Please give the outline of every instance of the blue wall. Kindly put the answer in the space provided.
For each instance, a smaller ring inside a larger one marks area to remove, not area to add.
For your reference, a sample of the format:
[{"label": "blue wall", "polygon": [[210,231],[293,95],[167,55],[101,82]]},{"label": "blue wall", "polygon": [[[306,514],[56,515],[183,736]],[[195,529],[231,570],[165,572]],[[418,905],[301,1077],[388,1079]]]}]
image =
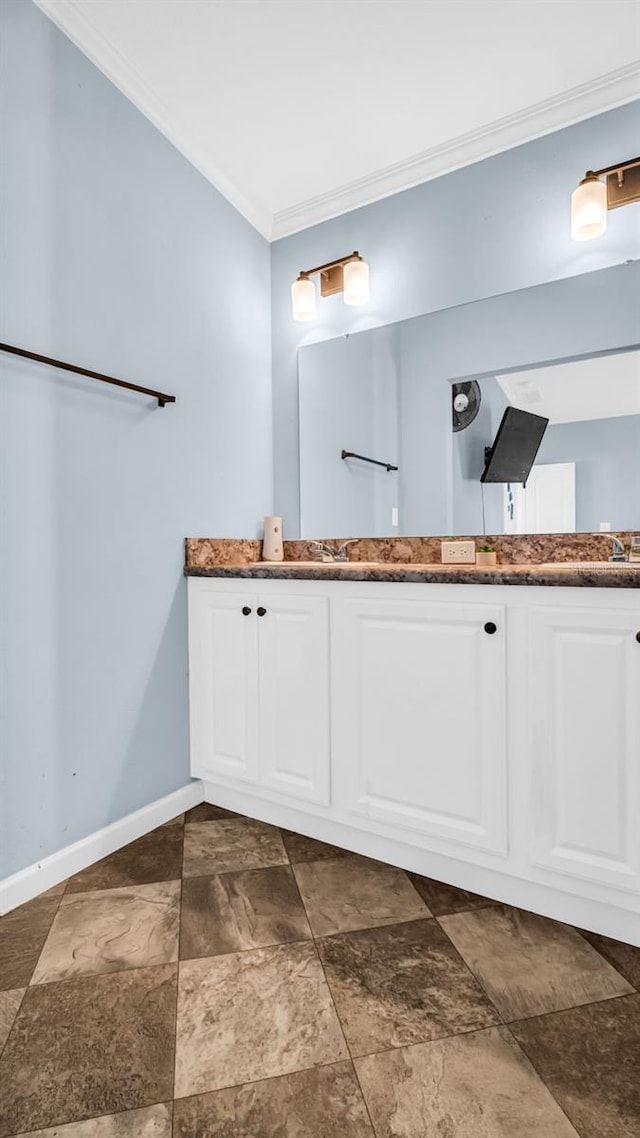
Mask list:
[{"label": "blue wall", "polygon": [[300,353],[300,463],[302,536],[309,538],[327,538],[331,536],[386,536],[392,533],[392,508],[398,504],[398,474],[355,460],[341,460],[341,451],[345,449],[397,465],[398,455],[399,354],[398,349],[399,327],[392,326],[311,346]]},{"label": "blue wall", "polygon": [[[587,168],[600,167],[636,154],[640,125],[640,101],[563,130],[276,242],[272,249],[273,377],[276,508],[284,517],[285,533],[296,535],[298,513],[297,349],[301,345],[491,296],[587,272],[640,257],[640,204],[610,212],[606,235],[594,242],[573,243],[569,228],[570,194]],[[371,264],[372,302],[363,309],[348,308],[338,296],[318,301],[318,320],[306,325],[292,321],[289,288],[299,271],[357,249]]]},{"label": "blue wall", "polygon": [[272,512],[272,467],[268,245],[32,3],[0,0],[2,309],[0,339],[175,393],[178,404],[160,410],[147,399],[0,355],[0,442],[3,464],[2,533],[3,568],[2,785],[0,789],[0,878],[162,796],[189,781],[185,583],[182,577],[184,535],[257,535],[263,514]]}]

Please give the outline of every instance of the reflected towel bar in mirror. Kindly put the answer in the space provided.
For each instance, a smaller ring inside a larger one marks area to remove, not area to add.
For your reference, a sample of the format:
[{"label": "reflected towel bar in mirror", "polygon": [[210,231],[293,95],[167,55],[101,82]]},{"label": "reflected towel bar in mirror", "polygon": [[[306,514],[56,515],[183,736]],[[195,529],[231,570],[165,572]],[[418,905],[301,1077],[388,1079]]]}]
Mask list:
[{"label": "reflected towel bar in mirror", "polygon": [[354,458],[365,462],[383,467],[389,472],[398,470],[398,466],[385,462],[373,459],[353,452],[347,451],[343,449],[341,453],[341,458],[344,460],[348,458]]}]

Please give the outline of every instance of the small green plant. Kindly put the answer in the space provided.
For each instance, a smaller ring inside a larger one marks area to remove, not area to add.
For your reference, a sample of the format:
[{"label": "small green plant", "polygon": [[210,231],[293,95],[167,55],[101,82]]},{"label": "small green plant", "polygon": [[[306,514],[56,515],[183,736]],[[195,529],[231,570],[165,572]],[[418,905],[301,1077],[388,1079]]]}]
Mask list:
[{"label": "small green plant", "polygon": [[494,547],[490,545],[485,544],[478,547],[478,552],[485,553],[494,553],[495,551]]}]

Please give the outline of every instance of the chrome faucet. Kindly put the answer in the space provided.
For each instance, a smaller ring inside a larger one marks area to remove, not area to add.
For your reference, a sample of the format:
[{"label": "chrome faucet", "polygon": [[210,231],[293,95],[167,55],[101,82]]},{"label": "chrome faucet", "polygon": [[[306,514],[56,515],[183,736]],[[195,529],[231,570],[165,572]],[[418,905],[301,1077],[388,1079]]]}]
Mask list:
[{"label": "chrome faucet", "polygon": [[627,558],[624,546],[620,539],[614,536],[612,537],[613,545],[613,549],[612,554],[609,559],[610,562],[626,562]]},{"label": "chrome faucet", "polygon": [[317,541],[312,541],[311,543],[314,559],[319,562],[330,563],[334,561],[335,557],[333,549],[324,543]]},{"label": "chrome faucet", "polygon": [[349,539],[341,544],[337,550],[325,543],[318,541],[314,541],[311,543],[315,560],[324,563],[345,563],[349,561],[347,551],[348,546],[356,542],[359,539]]}]

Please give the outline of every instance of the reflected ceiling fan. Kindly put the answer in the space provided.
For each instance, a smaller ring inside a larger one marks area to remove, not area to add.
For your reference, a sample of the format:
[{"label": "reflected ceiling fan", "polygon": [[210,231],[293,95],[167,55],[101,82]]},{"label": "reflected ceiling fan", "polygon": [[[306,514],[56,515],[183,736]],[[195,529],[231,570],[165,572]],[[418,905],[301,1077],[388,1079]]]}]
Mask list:
[{"label": "reflected ceiling fan", "polygon": [[452,384],[452,426],[454,432],[462,431],[468,427],[475,419],[479,411],[481,403],[481,390],[477,381],[467,381]]}]

